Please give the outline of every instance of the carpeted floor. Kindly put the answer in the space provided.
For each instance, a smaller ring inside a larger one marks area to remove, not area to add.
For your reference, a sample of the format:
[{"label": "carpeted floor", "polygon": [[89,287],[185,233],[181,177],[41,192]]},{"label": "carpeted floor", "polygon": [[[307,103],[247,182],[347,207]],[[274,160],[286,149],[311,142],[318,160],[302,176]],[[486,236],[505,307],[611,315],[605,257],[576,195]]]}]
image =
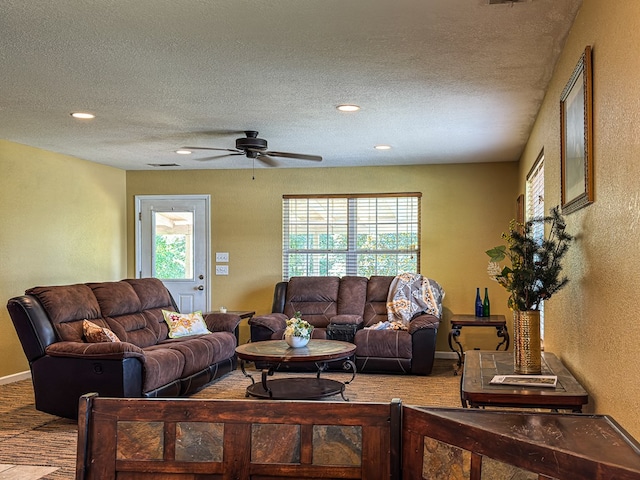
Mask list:
[{"label": "carpeted floor", "polygon": [[[33,391],[29,379],[0,386],[0,467],[28,465],[55,468],[51,473],[20,476],[13,470],[0,468],[0,480],[22,478],[27,479],[73,479],[75,475],[77,429],[76,422],[39,412],[34,407]],[[394,398],[400,398],[405,405],[460,407],[459,386],[460,377],[453,375],[453,360],[436,360],[432,375],[425,377],[406,375],[358,374],[353,382],[346,387],[345,396],[352,402],[388,402]],[[245,389],[251,383],[238,369],[192,396],[194,398],[245,399]],[[330,372],[322,376],[343,381],[349,380],[351,374],[339,372]],[[314,375],[311,373],[276,373],[275,379],[287,376]],[[255,380],[259,382],[260,372],[249,370]],[[325,399],[325,401],[342,401],[339,395]]]}]

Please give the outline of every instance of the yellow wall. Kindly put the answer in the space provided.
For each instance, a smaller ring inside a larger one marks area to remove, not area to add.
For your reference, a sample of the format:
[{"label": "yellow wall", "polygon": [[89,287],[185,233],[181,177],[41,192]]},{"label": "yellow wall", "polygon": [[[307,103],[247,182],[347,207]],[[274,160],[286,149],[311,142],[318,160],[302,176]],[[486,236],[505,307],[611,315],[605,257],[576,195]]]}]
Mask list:
[{"label": "yellow wall", "polygon": [[2,228],[0,235],[0,298],[4,299],[0,312],[0,350],[1,354],[0,377],[27,370],[28,366],[6,308],[6,301],[14,296],[23,294],[25,289],[38,285],[51,285],[93,281],[116,280],[123,277],[126,271],[125,171],[53,153],[0,140],[0,177],[3,181],[0,190],[0,215]]},{"label": "yellow wall", "polygon": [[559,102],[561,93],[587,44],[593,47],[593,112],[595,203],[567,216],[568,231],[579,236],[568,254],[566,271],[571,283],[545,305],[545,326],[546,348],[558,355],[590,393],[589,411],[610,414],[634,436],[640,439],[640,418],[637,413],[640,384],[638,378],[640,327],[640,311],[636,308],[640,286],[640,244],[638,239],[640,232],[640,86],[640,59],[636,47],[640,42],[640,2],[584,0],[558,64],[521,162],[520,177],[524,177],[542,149],[545,153],[545,205],[560,204]]},{"label": "yellow wall", "polygon": [[[501,242],[500,235],[515,213],[517,163],[497,164],[433,165],[405,167],[276,169],[259,169],[252,181],[250,170],[156,171],[127,171],[127,207],[129,212],[134,212],[134,195],[171,194],[211,194],[212,257],[216,251],[230,252],[229,276],[212,276],[212,306],[226,305],[229,309],[247,309],[262,313],[270,312],[274,286],[282,277],[282,194],[326,193],[422,192],[422,245],[421,272],[439,281],[445,290],[445,318],[438,335],[438,350],[450,351],[446,342],[450,313],[472,313],[476,287],[489,286],[494,313],[506,313],[506,295],[486,274],[487,257],[483,252]],[[495,332],[476,331],[473,345],[465,343],[465,347],[477,346],[494,348],[497,343]],[[134,222],[131,214],[128,227],[129,274],[134,275]],[[246,339],[247,327],[243,324],[242,335]]]}]

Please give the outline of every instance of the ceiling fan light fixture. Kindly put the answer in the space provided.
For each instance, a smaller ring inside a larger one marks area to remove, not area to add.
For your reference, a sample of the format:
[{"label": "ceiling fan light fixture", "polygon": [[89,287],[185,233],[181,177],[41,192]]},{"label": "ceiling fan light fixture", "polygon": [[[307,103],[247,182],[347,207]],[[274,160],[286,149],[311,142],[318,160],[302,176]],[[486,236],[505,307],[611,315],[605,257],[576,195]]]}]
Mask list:
[{"label": "ceiling fan light fixture", "polygon": [[374,148],[377,150],[390,150],[392,147],[390,145],[384,144],[379,144],[374,146]]},{"label": "ceiling fan light fixture", "polygon": [[299,160],[318,161],[322,161],[322,157],[318,155],[312,155],[288,152],[272,151],[267,150],[268,145],[266,140],[258,137],[258,131],[248,130],[245,133],[246,137],[238,138],[235,143],[236,149],[228,148],[189,146],[184,146],[175,151],[180,154],[179,150],[189,154],[192,151],[208,150],[230,152],[225,154],[207,158],[201,160],[208,160],[216,158],[239,155],[243,155],[250,159],[257,160],[269,166],[276,166],[276,162],[270,157],[281,157]]},{"label": "ceiling fan light fixture", "polygon": [[336,107],[338,111],[347,112],[353,112],[361,110],[359,109],[361,108],[357,105],[353,104],[341,104]]},{"label": "ceiling fan light fixture", "polygon": [[86,112],[73,112],[70,114],[73,118],[80,119],[94,119],[96,115]]},{"label": "ceiling fan light fixture", "polygon": [[180,150],[176,150],[175,153],[181,155],[188,155],[192,154],[192,151],[187,149],[178,149]]}]

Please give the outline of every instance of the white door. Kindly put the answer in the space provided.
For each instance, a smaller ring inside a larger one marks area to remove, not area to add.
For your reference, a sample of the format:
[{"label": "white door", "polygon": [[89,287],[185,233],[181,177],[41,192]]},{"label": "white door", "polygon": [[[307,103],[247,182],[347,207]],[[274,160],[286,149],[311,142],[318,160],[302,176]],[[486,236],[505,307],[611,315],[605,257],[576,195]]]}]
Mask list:
[{"label": "white door", "polygon": [[210,197],[206,195],[185,195],[181,196],[136,196],[136,269],[138,277],[157,277],[167,286],[177,304],[180,312],[187,313],[199,310],[209,311],[210,287],[209,275],[210,271],[210,229],[209,225]]}]

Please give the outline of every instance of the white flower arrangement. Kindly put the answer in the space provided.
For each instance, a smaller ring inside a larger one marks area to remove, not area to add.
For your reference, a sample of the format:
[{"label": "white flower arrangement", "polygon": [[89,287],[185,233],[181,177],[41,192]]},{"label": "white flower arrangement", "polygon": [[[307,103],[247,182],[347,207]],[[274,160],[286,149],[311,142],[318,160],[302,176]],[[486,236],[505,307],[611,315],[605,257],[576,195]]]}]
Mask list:
[{"label": "white flower arrangement", "polygon": [[296,312],[295,317],[286,320],[286,326],[284,334],[286,336],[300,337],[306,339],[310,339],[311,333],[314,327],[308,322],[302,319],[300,315],[300,312]]}]

